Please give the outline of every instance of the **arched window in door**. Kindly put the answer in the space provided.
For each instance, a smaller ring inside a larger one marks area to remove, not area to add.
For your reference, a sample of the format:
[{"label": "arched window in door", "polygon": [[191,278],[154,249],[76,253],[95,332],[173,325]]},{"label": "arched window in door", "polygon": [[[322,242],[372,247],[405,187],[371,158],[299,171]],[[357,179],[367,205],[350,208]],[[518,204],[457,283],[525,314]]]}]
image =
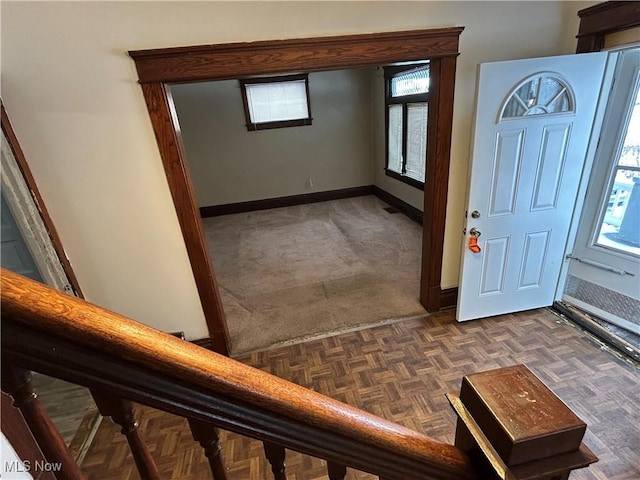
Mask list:
[{"label": "arched window in door", "polygon": [[541,73],[527,78],[512,90],[501,108],[499,121],[533,115],[540,115],[571,112],[575,111],[574,95],[568,83],[554,73]]}]

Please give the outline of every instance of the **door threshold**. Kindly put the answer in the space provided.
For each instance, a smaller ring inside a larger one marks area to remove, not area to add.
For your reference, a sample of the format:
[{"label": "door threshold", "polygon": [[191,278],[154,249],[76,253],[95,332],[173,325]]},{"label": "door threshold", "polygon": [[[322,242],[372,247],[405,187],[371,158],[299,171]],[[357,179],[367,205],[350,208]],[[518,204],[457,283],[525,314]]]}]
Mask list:
[{"label": "door threshold", "polygon": [[[628,359],[632,361],[636,366],[640,366],[640,336],[635,334],[611,325],[612,330],[603,325],[609,323],[604,320],[596,318],[584,311],[568,303],[556,301],[550,308],[554,311],[576,324],[580,327],[594,335],[604,343],[611,347]],[[618,334],[613,331],[613,327],[618,332],[625,332]]]}]

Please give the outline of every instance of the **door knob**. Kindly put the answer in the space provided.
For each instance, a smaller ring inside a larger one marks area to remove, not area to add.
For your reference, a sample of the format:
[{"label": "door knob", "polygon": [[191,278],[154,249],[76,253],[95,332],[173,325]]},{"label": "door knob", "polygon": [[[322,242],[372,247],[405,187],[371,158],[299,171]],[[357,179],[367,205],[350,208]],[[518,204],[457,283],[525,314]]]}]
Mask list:
[{"label": "door knob", "polygon": [[469,233],[471,236],[476,238],[480,236],[481,234],[481,232],[474,227],[472,227],[469,231]]}]

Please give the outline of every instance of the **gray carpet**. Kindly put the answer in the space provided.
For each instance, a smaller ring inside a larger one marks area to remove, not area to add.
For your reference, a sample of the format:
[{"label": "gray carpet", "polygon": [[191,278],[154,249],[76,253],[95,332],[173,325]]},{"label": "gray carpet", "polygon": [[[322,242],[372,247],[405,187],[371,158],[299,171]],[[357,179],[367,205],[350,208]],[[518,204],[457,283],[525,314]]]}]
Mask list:
[{"label": "gray carpet", "polygon": [[400,213],[391,214],[384,210],[387,205],[372,195],[348,199],[203,219],[206,237],[212,256],[224,304],[234,355],[267,348],[280,343],[389,320],[427,314],[418,301],[419,292],[421,241],[421,227]]}]

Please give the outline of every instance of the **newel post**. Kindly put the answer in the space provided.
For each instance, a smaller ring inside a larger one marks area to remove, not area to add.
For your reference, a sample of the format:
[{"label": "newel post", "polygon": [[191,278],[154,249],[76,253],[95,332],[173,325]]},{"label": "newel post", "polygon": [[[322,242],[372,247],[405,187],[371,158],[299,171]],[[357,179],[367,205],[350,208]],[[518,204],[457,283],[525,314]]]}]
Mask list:
[{"label": "newel post", "polygon": [[523,364],[465,376],[462,381],[460,395],[448,394],[448,398],[458,417],[456,430],[455,445],[469,454],[483,478],[508,480],[567,480],[572,470],[585,467],[599,459],[581,442],[587,426]]}]

